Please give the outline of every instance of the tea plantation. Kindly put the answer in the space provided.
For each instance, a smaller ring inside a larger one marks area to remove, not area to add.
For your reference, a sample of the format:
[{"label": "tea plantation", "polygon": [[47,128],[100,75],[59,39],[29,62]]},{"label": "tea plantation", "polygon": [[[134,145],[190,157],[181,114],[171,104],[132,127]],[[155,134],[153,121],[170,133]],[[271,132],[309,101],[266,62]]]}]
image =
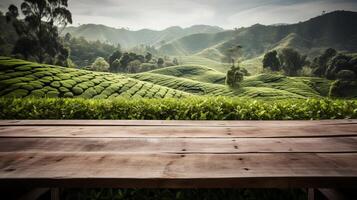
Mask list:
[{"label": "tea plantation", "polygon": [[245,80],[241,83],[241,87],[237,89],[230,88],[223,84],[217,84],[193,80],[187,75],[179,77],[178,68],[182,70],[183,67],[174,68],[160,70],[156,70],[149,72],[131,75],[131,77],[140,80],[145,81],[190,93],[203,95],[224,96],[228,96],[245,97],[271,100],[293,98],[319,98],[327,96],[331,81],[321,78],[303,77],[288,77],[277,74],[260,74],[258,75],[245,77]]},{"label": "tea plantation", "polygon": [[277,74],[260,74],[253,76],[247,76],[241,84],[241,88],[233,89],[224,84],[225,74],[209,67],[193,65],[185,65],[170,67],[143,73],[135,74],[117,74],[102,72],[96,72],[35,63],[11,58],[0,57],[0,97],[63,97],[70,98],[75,97],[101,99],[120,97],[125,97],[134,98],[138,97],[153,98],[178,98],[196,95],[223,96],[234,97],[244,97],[268,100],[274,100],[291,98],[298,99],[327,97],[331,81],[322,78],[302,77],[288,77]]},{"label": "tea plantation", "polygon": [[122,75],[115,74],[74,69],[28,62],[26,61],[1,57],[0,60],[0,96],[5,97],[69,97],[96,98],[132,97],[161,98],[172,97],[179,98],[191,95],[190,94],[180,91],[126,77]]}]

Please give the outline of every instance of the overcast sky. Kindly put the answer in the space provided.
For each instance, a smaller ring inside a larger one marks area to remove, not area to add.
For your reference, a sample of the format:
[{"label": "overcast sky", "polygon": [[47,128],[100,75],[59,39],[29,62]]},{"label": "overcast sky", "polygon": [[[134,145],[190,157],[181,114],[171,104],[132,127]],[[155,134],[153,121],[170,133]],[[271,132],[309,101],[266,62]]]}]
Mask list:
[{"label": "overcast sky", "polygon": [[[248,26],[258,23],[263,24],[290,23],[295,23],[300,21],[304,21],[315,16],[319,15],[324,11],[329,12],[335,10],[344,10],[357,11],[357,0],[69,0],[69,8],[72,13],[75,26],[88,23],[101,24],[118,28],[125,27],[135,30],[145,28],[160,30],[172,26],[177,26],[186,27],[197,24],[217,25],[226,29],[231,29],[235,27]],[[6,10],[9,4],[21,5],[22,0],[0,0],[0,7],[2,11]]]}]

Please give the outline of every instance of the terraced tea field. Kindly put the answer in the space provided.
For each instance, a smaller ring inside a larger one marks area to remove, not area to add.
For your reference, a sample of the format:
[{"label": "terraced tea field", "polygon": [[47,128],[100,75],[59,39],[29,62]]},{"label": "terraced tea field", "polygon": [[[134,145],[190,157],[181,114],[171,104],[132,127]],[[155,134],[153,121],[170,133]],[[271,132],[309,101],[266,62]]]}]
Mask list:
[{"label": "terraced tea field", "polygon": [[178,98],[188,96],[191,94],[161,86],[146,82],[140,81],[117,74],[97,72],[67,68],[55,66],[33,63],[26,61],[1,57],[0,60],[0,96],[5,97],[63,97],[102,98],[127,97],[133,97],[162,98],[173,97]]},{"label": "terraced tea field", "polygon": [[181,65],[177,66],[174,66],[150,71],[151,73],[167,75],[185,78],[197,81],[209,83],[224,84],[226,75],[225,73],[220,72],[208,67],[197,65]]},{"label": "terraced tea field", "polygon": [[240,92],[233,90],[225,85],[221,84],[215,84],[196,81],[185,78],[179,78],[177,77],[147,72],[145,73],[134,74],[130,77],[140,80],[153,83],[159,85],[164,86],[178,90],[190,93],[202,95],[226,96],[237,96]]},{"label": "terraced tea field", "polygon": [[[224,96],[233,96],[254,98],[267,99],[305,98],[309,97],[320,98],[328,95],[328,90],[331,82],[325,79],[308,77],[302,78],[288,77],[276,74],[261,74],[254,76],[245,77],[245,79],[242,83],[240,89],[232,89],[222,84],[216,84],[196,81],[186,78],[178,78],[175,72],[172,76],[160,74],[156,74],[157,71],[148,72],[131,75],[133,78],[145,81],[190,93],[203,95]],[[163,69],[165,73],[172,71]],[[186,75],[185,77],[190,77]]]},{"label": "terraced tea field", "polygon": [[75,97],[101,99],[120,97],[125,97],[134,98],[138,97],[155,98],[178,98],[195,95],[224,96],[230,96],[266,99],[304,98],[311,97],[316,98],[327,96],[330,81],[319,78],[298,78],[288,77],[276,74],[261,74],[254,76],[245,77],[239,89],[233,89],[223,84],[225,74],[204,66],[186,65],[165,68],[148,72],[136,74],[117,74],[102,72],[96,72],[35,63],[2,57],[0,59],[0,97],[66,97],[70,98]]}]

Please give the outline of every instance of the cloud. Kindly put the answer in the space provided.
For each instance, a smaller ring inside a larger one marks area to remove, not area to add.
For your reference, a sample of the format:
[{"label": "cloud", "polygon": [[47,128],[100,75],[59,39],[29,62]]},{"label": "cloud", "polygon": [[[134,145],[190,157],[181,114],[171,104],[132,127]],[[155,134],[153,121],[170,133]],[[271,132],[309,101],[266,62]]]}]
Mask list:
[{"label": "cloud", "polygon": [[263,24],[286,23],[295,23],[300,21],[304,21],[315,16],[320,15],[323,11],[330,12],[336,10],[357,10],[357,4],[353,2],[345,2],[341,1],[337,2],[329,1],[307,1],[303,3],[297,4],[288,4],[268,5],[260,6],[255,8],[242,11],[228,17],[226,26],[249,26],[253,24],[259,23]]},{"label": "cloud", "polygon": [[[338,10],[348,10],[357,11],[357,0],[248,0],[155,0],[69,0],[69,8],[73,15],[74,25],[90,23],[102,24],[115,27],[129,27],[133,29],[149,28],[154,29],[162,29],[171,26],[179,26],[186,27],[197,24],[217,25],[226,28],[231,28],[243,26],[249,26],[258,23],[264,24],[285,23],[293,23],[306,20],[317,15],[321,14],[323,10],[329,11]],[[20,4],[23,0],[1,0],[0,5],[1,10],[5,11],[10,3]]]}]

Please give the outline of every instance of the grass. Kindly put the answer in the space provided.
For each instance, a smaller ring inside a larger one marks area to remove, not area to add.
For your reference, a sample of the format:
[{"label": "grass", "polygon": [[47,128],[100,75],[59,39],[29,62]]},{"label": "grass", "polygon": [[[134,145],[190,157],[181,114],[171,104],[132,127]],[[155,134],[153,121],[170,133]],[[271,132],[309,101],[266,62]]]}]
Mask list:
[{"label": "grass", "polygon": [[71,97],[94,98],[110,98],[122,96],[127,97],[137,97],[156,98],[175,97],[180,98],[191,94],[146,82],[144,82],[122,75],[109,73],[88,71],[34,63],[21,60],[13,59],[2,57],[0,60],[0,96],[5,97]]},{"label": "grass", "polygon": [[185,78],[197,81],[209,83],[224,84],[226,74],[204,66],[196,65],[180,65],[178,66],[168,67],[151,71],[150,70],[151,73],[160,74],[178,77]]}]

